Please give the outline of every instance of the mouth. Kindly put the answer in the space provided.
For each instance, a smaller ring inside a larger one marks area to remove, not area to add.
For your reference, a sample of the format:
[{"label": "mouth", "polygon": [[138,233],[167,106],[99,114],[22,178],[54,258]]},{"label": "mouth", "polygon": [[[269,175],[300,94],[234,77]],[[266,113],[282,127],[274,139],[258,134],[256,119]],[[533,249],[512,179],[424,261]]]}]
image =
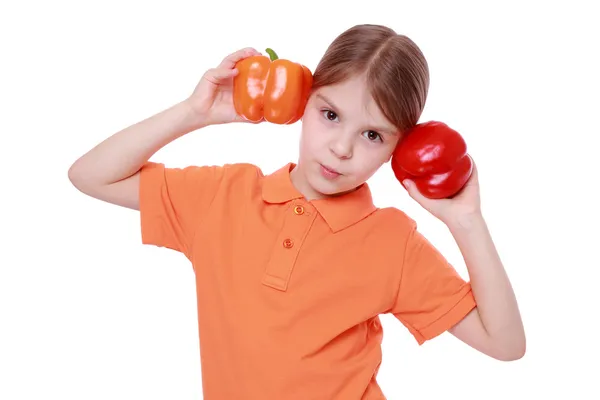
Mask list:
[{"label": "mouth", "polygon": [[338,176],[342,175],[341,173],[334,169],[326,165],[322,164],[320,164],[321,167],[323,172],[328,175],[333,177],[334,176]]},{"label": "mouth", "polygon": [[321,164],[322,167],[329,172],[341,175],[341,173],[335,169],[328,166],[324,164]]}]

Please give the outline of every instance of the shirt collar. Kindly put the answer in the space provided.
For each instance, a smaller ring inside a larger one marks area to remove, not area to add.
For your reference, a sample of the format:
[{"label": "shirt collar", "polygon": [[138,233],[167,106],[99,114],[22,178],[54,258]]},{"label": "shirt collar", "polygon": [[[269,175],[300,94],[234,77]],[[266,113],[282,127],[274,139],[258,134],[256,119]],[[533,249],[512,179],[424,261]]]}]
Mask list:
[{"label": "shirt collar", "polygon": [[[333,232],[337,232],[350,226],[365,218],[376,210],[376,208],[373,203],[370,188],[366,182],[350,193],[344,195],[313,200],[310,202],[317,210],[332,230]],[[270,203],[284,203],[304,197],[294,186],[290,178],[290,172],[297,165],[294,163],[289,163],[271,174],[264,177],[262,189],[262,196],[264,201]]]}]

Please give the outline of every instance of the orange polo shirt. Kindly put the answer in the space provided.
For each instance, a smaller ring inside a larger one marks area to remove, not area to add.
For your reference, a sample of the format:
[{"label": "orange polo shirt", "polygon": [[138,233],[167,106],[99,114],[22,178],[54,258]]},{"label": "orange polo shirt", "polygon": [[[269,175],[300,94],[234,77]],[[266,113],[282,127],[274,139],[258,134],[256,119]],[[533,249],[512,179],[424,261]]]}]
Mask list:
[{"label": "orange polo shirt", "polygon": [[296,164],[290,163],[266,177],[258,167],[248,164],[229,164],[222,166],[193,166],[182,169],[166,168],[161,164],[148,162],[141,171],[140,198],[142,243],[173,249],[182,253],[191,261],[195,273],[203,391],[205,400],[313,400],[386,399],[375,380],[382,360],[381,348],[382,330],[379,315],[391,312],[405,326],[420,344],[444,332],[463,318],[476,305],[469,285],[429,242],[417,231],[415,222],[396,208],[375,208],[367,183],[349,194],[334,198],[307,201],[292,185],[289,173]]}]

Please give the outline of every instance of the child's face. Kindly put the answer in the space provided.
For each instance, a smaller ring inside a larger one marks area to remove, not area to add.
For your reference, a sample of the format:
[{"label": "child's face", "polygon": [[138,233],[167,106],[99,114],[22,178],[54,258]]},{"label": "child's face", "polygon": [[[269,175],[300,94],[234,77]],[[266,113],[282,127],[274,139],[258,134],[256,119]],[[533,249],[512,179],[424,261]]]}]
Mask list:
[{"label": "child's face", "polygon": [[[315,198],[351,191],[371,177],[381,165],[389,160],[399,139],[396,128],[385,118],[369,93],[362,77],[357,77],[336,85],[322,88],[313,92],[307,104],[302,121],[302,130],[297,171],[293,171],[291,178],[305,196]],[[339,174],[327,172],[325,168],[335,169]]]}]

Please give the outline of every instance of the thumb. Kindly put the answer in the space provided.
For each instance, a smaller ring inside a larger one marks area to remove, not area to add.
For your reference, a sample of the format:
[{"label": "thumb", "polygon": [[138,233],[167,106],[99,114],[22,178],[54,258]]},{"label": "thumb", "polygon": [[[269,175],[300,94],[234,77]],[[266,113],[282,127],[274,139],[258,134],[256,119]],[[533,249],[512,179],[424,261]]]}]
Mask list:
[{"label": "thumb", "polygon": [[403,184],[407,190],[408,194],[415,200],[420,203],[426,198],[420,193],[420,192],[415,182],[409,179],[406,179],[402,182]]},{"label": "thumb", "polygon": [[234,77],[238,74],[238,70],[234,68],[233,69],[223,68],[214,68],[207,71],[204,76],[206,80],[214,84],[218,84],[222,81],[226,79]]}]

